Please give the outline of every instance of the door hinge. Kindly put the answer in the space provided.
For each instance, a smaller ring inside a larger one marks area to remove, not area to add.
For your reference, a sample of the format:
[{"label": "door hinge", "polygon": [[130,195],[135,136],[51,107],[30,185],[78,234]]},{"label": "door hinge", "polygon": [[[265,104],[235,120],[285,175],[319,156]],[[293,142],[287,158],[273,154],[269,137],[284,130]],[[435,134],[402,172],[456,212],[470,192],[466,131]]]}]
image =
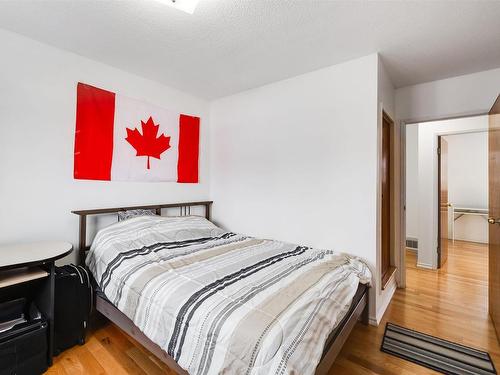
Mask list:
[{"label": "door hinge", "polygon": [[441,148],[437,148],[437,154],[440,155],[441,153]]}]

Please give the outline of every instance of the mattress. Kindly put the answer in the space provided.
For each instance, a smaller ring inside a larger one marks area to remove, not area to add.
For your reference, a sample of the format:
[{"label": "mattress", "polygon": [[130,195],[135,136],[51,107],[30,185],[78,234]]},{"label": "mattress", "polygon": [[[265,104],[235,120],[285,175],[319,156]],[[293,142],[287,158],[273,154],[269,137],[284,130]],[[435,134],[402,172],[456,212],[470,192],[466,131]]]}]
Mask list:
[{"label": "mattress", "polygon": [[225,231],[200,217],[165,218],[158,217],[140,217],[123,221],[101,230],[94,240],[86,262],[100,288],[108,300],[133,321],[144,334],[164,350],[183,368],[191,374],[217,374],[221,373],[256,374],[313,374],[323,354],[324,347],[348,312],[360,290],[358,286],[369,282],[372,277],[366,264],[356,257],[330,250],[323,250],[276,241],[256,238]]}]

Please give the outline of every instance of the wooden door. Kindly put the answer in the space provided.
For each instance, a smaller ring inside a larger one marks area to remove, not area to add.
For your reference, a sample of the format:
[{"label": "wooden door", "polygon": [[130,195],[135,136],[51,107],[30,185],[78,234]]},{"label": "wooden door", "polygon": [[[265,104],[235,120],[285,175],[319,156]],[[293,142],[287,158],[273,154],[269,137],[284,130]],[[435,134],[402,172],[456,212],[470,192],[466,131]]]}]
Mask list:
[{"label": "wooden door", "polygon": [[448,256],[448,205],[449,207],[448,197],[448,145],[446,140],[441,135],[438,139],[438,180],[439,202],[438,238],[438,267],[441,268],[446,263]]},{"label": "wooden door", "polygon": [[391,162],[390,158],[391,152],[390,153],[391,145],[390,139],[391,129],[391,119],[384,113],[382,124],[382,137],[381,180],[381,243],[382,248],[381,249],[382,256],[381,263],[382,287],[384,288],[390,276],[391,268],[391,213],[391,190],[390,185],[391,181],[390,168]]},{"label": "wooden door", "polygon": [[499,95],[489,114],[489,131],[488,135],[489,139],[488,155],[489,165],[489,232],[489,294],[489,312],[497,333],[497,337],[500,343],[500,223],[500,124],[500,97]]}]

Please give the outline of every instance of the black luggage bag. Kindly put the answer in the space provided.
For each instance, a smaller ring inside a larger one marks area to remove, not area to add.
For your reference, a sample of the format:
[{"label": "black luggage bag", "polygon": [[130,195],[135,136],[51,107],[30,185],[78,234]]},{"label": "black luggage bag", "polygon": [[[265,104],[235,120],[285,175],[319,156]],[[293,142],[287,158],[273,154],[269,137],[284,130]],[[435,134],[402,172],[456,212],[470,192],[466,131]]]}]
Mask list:
[{"label": "black luggage bag", "polygon": [[56,267],[55,274],[55,296],[54,319],[54,355],[58,355],[63,351],[77,344],[84,345],[86,330],[92,308],[93,292],[89,275],[87,271],[84,267],[71,264],[60,267]]}]

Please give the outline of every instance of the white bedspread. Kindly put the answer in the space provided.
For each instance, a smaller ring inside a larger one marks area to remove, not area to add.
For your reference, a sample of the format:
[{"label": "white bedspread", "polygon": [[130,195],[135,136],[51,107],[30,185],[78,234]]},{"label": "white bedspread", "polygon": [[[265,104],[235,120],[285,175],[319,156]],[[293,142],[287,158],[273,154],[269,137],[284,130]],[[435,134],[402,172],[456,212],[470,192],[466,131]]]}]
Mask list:
[{"label": "white bedspread", "polygon": [[149,216],[130,219],[107,227],[97,234],[87,258],[87,264],[108,299],[131,319],[150,339],[161,347],[191,374],[313,374],[320,360],[327,337],[347,312],[359,283],[369,283],[371,275],[366,264],[354,257],[328,250],[321,250],[275,241],[258,239],[224,231],[201,217],[166,218]]}]

